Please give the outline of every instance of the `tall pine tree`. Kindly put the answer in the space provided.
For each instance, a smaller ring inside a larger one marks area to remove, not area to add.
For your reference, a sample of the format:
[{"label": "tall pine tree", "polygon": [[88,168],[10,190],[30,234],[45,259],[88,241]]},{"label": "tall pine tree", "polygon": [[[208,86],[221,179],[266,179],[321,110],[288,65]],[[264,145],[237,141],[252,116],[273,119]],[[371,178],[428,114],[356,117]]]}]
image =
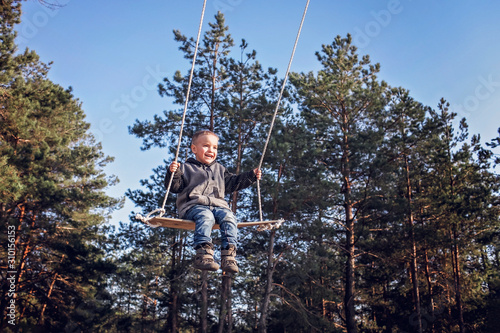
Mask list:
[{"label": "tall pine tree", "polygon": [[[17,54],[14,27],[20,20],[21,1],[2,1],[0,8],[0,37],[2,41],[0,59],[0,151],[1,155],[0,196],[1,244],[7,244],[7,229],[15,232],[13,237],[8,239],[15,247],[15,256],[6,270],[6,248],[2,247],[1,253],[2,267],[2,285],[0,305],[2,316],[1,330],[8,328],[16,330],[20,327],[24,330],[61,331],[68,327],[89,330],[105,326],[107,322],[105,315],[109,305],[103,298],[110,298],[106,290],[106,273],[114,269],[106,256],[106,242],[103,232],[104,223],[112,210],[119,207],[120,201],[106,195],[104,190],[117,181],[115,177],[107,177],[101,169],[113,160],[102,153],[100,145],[94,141],[80,103],[72,94],[71,89],[64,89],[46,78],[50,67],[40,62],[36,52],[28,50]],[[13,279],[15,287],[15,328],[6,319],[6,307],[13,298],[7,278]],[[98,321],[86,319],[100,317]]]},{"label": "tall pine tree", "polygon": [[344,233],[343,244],[339,244],[345,256],[344,297],[343,303],[345,326],[349,333],[358,331],[358,324],[356,320],[356,258],[360,255],[356,244],[362,231],[370,222],[369,202],[377,197],[375,188],[371,185],[375,172],[373,162],[377,152],[377,145],[383,137],[382,133],[383,129],[378,127],[376,120],[383,112],[390,92],[384,82],[378,82],[376,75],[379,70],[379,64],[372,65],[367,55],[360,59],[352,42],[352,38],[349,34],[346,38],[337,37],[330,45],[323,45],[322,51],[315,53],[323,68],[316,75],[312,73],[293,75],[290,79],[295,85],[302,100],[300,107],[308,128],[314,135],[313,144],[318,146],[317,154],[310,158],[323,167],[317,169],[325,179],[329,179],[331,183],[327,197],[331,203],[324,215],[339,227],[337,231]]}]

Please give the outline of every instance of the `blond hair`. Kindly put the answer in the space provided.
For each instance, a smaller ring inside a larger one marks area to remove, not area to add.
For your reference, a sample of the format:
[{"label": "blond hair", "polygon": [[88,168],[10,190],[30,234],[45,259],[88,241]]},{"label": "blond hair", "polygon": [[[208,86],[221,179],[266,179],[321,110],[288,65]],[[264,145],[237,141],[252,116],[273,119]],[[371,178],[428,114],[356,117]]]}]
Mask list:
[{"label": "blond hair", "polygon": [[196,140],[201,136],[206,135],[212,135],[219,139],[218,135],[217,135],[213,132],[209,130],[202,130],[195,132],[195,133],[192,138],[192,144],[195,144]]}]

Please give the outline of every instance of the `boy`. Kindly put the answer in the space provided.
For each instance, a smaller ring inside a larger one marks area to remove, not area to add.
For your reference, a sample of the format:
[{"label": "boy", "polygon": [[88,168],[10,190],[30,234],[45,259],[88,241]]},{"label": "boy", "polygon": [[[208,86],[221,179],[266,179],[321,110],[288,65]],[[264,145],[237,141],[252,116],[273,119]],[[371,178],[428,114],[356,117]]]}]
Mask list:
[{"label": "boy", "polygon": [[237,221],[224,198],[226,194],[246,188],[253,184],[257,179],[261,180],[261,170],[257,169],[237,175],[230,174],[227,169],[216,161],[219,137],[214,133],[206,130],[196,132],[192,139],[191,149],[196,158],[190,158],[183,164],[172,162],[167,172],[165,181],[167,185],[173,172],[174,174],[171,186],[171,193],[179,193],[176,201],[178,213],[181,218],[195,221],[194,244],[196,252],[194,267],[201,270],[217,271],[220,266],[213,260],[213,246],[211,236],[212,227],[216,223],[220,224],[221,236],[221,263],[223,272],[238,273],[238,267],[235,259],[237,243]]}]

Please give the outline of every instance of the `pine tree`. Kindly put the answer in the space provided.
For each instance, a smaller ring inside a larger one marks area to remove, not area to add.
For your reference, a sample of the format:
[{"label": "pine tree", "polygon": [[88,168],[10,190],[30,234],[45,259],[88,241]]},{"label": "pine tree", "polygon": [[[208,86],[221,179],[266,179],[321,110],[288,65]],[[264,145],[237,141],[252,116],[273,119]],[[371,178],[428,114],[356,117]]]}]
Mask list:
[{"label": "pine tree", "polygon": [[[3,275],[1,306],[2,316],[2,330],[9,326],[5,316],[7,303],[11,299],[5,278],[15,278],[15,300],[16,324],[27,330],[61,331],[66,327],[80,327],[91,331],[93,326],[105,327],[109,308],[106,298],[110,297],[105,289],[106,283],[105,274],[114,269],[106,256],[105,222],[111,211],[120,206],[120,201],[105,195],[104,190],[118,180],[114,177],[106,177],[101,168],[113,160],[105,156],[89,132],[89,124],[84,121],[85,116],[80,103],[72,94],[71,89],[64,89],[46,78],[49,66],[40,62],[35,52],[28,50],[21,54],[16,53],[14,25],[19,22],[21,1],[3,1],[0,8],[1,21],[0,90],[1,94],[0,117],[0,145],[2,170],[0,176],[0,213],[2,242],[6,241],[7,229],[14,231],[13,237],[9,238],[15,246],[15,258],[9,262],[9,276]],[[8,256],[2,246],[2,267],[7,269],[5,260]],[[99,317],[98,323],[87,319]]]},{"label": "pine tree", "polygon": [[[374,173],[371,161],[376,156],[377,144],[383,137],[375,121],[384,110],[388,93],[386,84],[377,82],[376,74],[379,70],[379,64],[371,65],[368,55],[359,59],[350,35],[345,38],[337,37],[331,45],[323,45],[322,51],[315,54],[323,67],[315,77],[312,73],[296,75],[290,77],[302,98],[302,115],[309,129],[314,135],[314,140],[319,149],[312,159],[324,165],[323,177],[331,180],[328,196],[333,201],[327,212],[329,218],[340,226],[345,234],[343,248],[346,254],[345,269],[344,302],[345,325],[348,332],[357,332],[355,300],[356,260],[358,256],[356,249],[358,234],[369,221],[365,216],[371,216],[364,209],[375,196],[375,189],[370,186]],[[340,188],[339,193],[334,189]]]},{"label": "pine tree", "polygon": [[422,164],[419,159],[422,143],[426,141],[428,133],[424,132],[423,127],[426,112],[426,108],[409,96],[409,92],[400,88],[394,90],[394,101],[390,111],[394,122],[394,132],[390,137],[390,141],[387,152],[388,160],[392,161],[396,168],[397,193],[394,194],[394,201],[391,200],[399,217],[394,215],[396,221],[400,220],[406,240],[407,248],[405,258],[409,265],[409,280],[411,285],[416,327],[419,333],[423,331],[422,322],[421,301],[419,279],[419,269],[417,261],[417,253],[421,240],[417,238],[416,223],[418,212],[418,193],[416,189],[419,181],[418,175],[422,173]]},{"label": "pine tree", "polygon": [[[447,285],[452,307],[448,311],[449,320],[458,323],[458,330],[463,331],[475,321],[471,318],[467,318],[475,305],[482,302],[482,293],[475,290],[472,286],[478,283],[475,279],[480,279],[473,268],[474,264],[481,262],[481,250],[482,244],[478,241],[498,227],[498,210],[493,203],[497,201],[498,191],[498,176],[490,172],[494,156],[492,152],[481,147],[479,136],[474,135],[468,144],[468,127],[465,119],[460,120],[458,133],[454,132],[453,121],[456,115],[449,111],[449,104],[442,99],[438,107],[440,112],[434,112],[432,115],[440,126],[439,146],[437,144],[430,165],[432,172],[432,185],[429,189],[435,200],[434,214],[441,240],[441,252],[447,255],[442,258],[442,270],[447,280],[443,281],[441,285]],[[448,330],[455,329],[450,321]]]}]

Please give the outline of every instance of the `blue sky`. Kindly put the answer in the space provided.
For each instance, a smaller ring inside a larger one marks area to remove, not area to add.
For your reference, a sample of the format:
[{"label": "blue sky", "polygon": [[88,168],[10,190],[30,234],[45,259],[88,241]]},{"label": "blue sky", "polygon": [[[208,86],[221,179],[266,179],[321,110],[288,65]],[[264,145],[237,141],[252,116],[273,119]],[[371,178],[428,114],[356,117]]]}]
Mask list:
[{"label": "blue sky", "polygon": [[[174,108],[169,100],[159,97],[156,87],[163,77],[172,77],[176,70],[188,71],[190,64],[182,55],[173,39],[173,30],[178,28],[185,36],[196,37],[203,0],[170,1],[166,0],[100,0],[50,0],[63,6],[52,10],[42,6],[36,0],[29,0],[23,4],[22,23],[17,27],[19,48],[23,51],[27,47],[36,51],[44,62],[53,62],[49,77],[63,87],[73,87],[74,94],[81,102],[92,131],[101,142],[105,153],[116,158],[104,171],[118,176],[120,183],[108,190],[109,196],[123,196],[126,190],[140,188],[139,180],[149,177],[166,156],[166,152],[157,149],[145,152],[140,150],[141,141],[128,134],[128,127],[137,119],[152,119],[153,115]],[[401,0],[372,1],[311,0],[291,70],[295,72],[317,71],[320,67],[314,54],[324,44],[330,44],[337,35],[351,34],[360,54],[369,54],[372,62],[381,64],[380,78],[392,85],[407,88],[416,100],[435,108],[442,97],[451,103],[451,110],[468,119],[471,134],[480,134],[484,143],[496,137],[500,122],[500,23],[498,19],[500,2],[492,0],[476,1],[423,1]],[[208,0],[202,30],[206,31],[218,10],[223,12],[236,46],[244,38],[257,53],[257,59],[266,67],[278,67],[278,75],[284,76],[306,1],[290,0]],[[134,205],[127,200],[125,208],[113,215],[112,222],[127,221]]]}]

